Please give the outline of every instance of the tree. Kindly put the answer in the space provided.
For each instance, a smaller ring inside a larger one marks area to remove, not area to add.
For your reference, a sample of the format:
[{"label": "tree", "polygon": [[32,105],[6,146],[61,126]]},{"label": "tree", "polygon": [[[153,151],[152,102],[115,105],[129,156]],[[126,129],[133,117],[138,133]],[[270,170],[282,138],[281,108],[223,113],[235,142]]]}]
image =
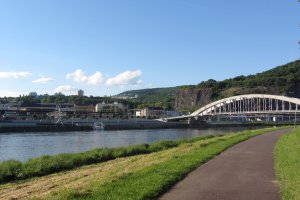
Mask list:
[{"label": "tree", "polygon": [[54,100],[56,104],[59,104],[66,103],[66,99],[64,94],[60,93],[55,93],[54,96],[55,96],[55,100]]},{"label": "tree", "polygon": [[51,97],[47,94],[45,95],[44,95],[41,101],[43,103],[48,103],[46,104],[52,103],[52,101]]}]

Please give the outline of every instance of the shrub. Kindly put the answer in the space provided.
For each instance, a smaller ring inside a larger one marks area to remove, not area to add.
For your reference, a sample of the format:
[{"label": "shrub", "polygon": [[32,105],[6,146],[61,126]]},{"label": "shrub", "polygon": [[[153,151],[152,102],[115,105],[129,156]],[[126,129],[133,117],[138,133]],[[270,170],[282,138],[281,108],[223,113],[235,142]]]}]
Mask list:
[{"label": "shrub", "polygon": [[150,143],[149,150],[151,152],[155,152],[163,150],[170,148],[178,147],[177,146],[181,143],[178,141],[171,141],[167,140],[165,141],[161,141],[155,142],[151,144]]},{"label": "shrub", "polygon": [[6,160],[8,161],[1,162],[0,165],[0,182],[3,182],[16,179],[23,176],[21,168],[22,168],[22,163],[20,161],[14,160]]}]

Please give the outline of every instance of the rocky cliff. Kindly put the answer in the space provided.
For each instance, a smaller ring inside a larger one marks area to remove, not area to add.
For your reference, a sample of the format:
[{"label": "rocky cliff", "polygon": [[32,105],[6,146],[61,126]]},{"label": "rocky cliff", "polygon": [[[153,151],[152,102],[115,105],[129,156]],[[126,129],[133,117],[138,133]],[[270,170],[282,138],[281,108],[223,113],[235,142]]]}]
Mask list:
[{"label": "rocky cliff", "polygon": [[176,93],[175,102],[175,110],[182,111],[192,111],[209,103],[212,101],[213,91],[213,89],[211,88],[204,88],[202,89],[195,88],[191,89],[178,89]]}]

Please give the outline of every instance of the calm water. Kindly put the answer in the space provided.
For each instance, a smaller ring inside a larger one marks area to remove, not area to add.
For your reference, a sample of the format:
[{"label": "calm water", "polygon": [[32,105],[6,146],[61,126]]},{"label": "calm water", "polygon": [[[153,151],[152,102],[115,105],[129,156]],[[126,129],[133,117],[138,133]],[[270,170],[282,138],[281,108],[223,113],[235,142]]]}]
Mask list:
[{"label": "calm water", "polygon": [[149,143],[160,140],[172,140],[184,138],[191,138],[204,135],[228,133],[241,130],[245,130],[245,128],[212,128],[199,130],[197,129],[169,129],[147,130],[131,130],[109,131],[70,132],[61,132],[47,133],[43,132],[33,133],[0,133],[0,161],[11,159],[16,159],[21,161],[25,161],[31,158],[47,154],[54,154],[72,152],[79,152],[88,150],[99,147],[106,147],[125,146],[133,144]]}]

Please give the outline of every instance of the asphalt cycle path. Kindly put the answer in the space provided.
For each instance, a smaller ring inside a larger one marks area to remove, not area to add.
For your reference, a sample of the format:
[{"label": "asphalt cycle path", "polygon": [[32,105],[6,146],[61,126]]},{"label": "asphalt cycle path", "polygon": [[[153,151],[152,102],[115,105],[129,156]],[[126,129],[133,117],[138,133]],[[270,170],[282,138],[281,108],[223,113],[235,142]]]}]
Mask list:
[{"label": "asphalt cycle path", "polygon": [[251,138],[232,147],[222,153],[193,171],[161,197],[158,199],[165,200],[242,200],[280,200],[280,191],[278,182],[275,175],[274,164],[274,148],[276,143],[280,136],[290,131],[292,129],[283,129]]}]

